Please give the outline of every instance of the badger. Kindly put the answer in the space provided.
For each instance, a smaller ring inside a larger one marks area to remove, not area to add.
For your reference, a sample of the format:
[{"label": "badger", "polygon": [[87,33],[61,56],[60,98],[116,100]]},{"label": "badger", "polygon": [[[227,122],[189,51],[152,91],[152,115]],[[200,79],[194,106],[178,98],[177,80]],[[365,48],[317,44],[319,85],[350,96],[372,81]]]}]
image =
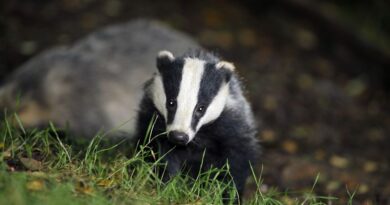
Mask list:
[{"label": "badger", "polygon": [[144,95],[139,108],[137,128],[141,141],[146,141],[148,127],[153,116],[157,116],[151,136],[157,136],[150,145],[155,152],[161,155],[166,163],[165,176],[172,177],[183,171],[195,178],[197,174],[212,167],[221,168],[228,163],[229,171],[239,196],[243,193],[246,179],[250,173],[251,166],[256,162],[259,148],[256,138],[256,128],[253,115],[249,104],[243,94],[240,81],[235,73],[233,64],[219,59],[214,55],[200,50],[186,53],[176,58],[170,51],[165,51],[158,52],[157,61],[157,72],[151,80],[147,82],[144,88]]},{"label": "badger", "polygon": [[[58,129],[65,129],[71,137],[90,139],[99,132],[109,132],[108,137],[124,136],[134,142],[143,140],[146,136],[147,127],[150,123],[153,116],[158,116],[152,134],[157,137],[150,146],[162,155],[175,148],[162,158],[166,162],[168,179],[186,169],[193,178],[200,171],[205,171],[212,167],[221,168],[228,162],[232,178],[240,196],[243,192],[246,179],[250,172],[250,165],[255,162],[258,150],[255,122],[250,106],[245,98],[233,64],[221,60],[214,55],[204,51],[198,44],[189,37],[158,22],[141,19],[102,29],[77,42],[72,46],[53,48],[33,58],[15,71],[0,88],[0,109],[16,113],[25,128],[46,127],[51,121]],[[176,58],[172,53],[183,54]],[[194,49],[188,53],[189,48]]]}]

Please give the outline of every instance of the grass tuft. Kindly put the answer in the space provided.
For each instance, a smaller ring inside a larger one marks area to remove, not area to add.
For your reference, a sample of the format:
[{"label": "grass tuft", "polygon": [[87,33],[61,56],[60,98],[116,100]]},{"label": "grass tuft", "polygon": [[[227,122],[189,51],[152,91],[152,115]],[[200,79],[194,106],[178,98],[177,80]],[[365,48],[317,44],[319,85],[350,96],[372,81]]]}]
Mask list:
[{"label": "grass tuft", "polygon": [[[0,120],[0,204],[18,205],[51,204],[62,204],[66,205],[89,204],[95,205],[108,204],[221,204],[223,200],[222,195],[227,189],[229,198],[234,198],[236,190],[232,189],[231,183],[224,183],[215,179],[228,171],[228,165],[220,169],[213,168],[206,172],[202,173],[194,180],[184,174],[174,177],[165,183],[159,178],[158,170],[162,163],[147,145],[157,136],[148,135],[147,140],[135,150],[124,141],[115,144],[105,143],[106,137],[105,133],[100,133],[87,143],[69,143],[59,133],[52,123],[47,129],[40,130],[36,129],[26,130],[19,119],[15,114],[13,122],[8,118]],[[272,191],[263,194],[260,189],[262,182],[261,177],[256,176],[252,168],[254,182],[257,188],[251,199],[245,200],[245,204],[281,205],[286,194]],[[293,204],[323,204],[331,199],[314,196],[314,185],[311,192],[295,199]],[[154,117],[148,129],[150,134],[158,117]],[[156,158],[154,163],[144,159],[151,157]]]}]

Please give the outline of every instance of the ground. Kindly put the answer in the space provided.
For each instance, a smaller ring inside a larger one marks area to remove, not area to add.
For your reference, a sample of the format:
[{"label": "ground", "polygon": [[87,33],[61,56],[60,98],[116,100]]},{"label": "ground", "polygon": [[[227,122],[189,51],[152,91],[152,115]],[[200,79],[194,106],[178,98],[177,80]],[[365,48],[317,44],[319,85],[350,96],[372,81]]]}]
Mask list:
[{"label": "ground", "polygon": [[[307,20],[296,17],[278,9],[264,5],[240,4],[229,1],[217,0],[206,3],[196,2],[167,1],[151,4],[144,1],[90,1],[74,0],[50,1],[42,0],[38,2],[32,1],[15,1],[4,3],[5,17],[1,22],[6,31],[0,35],[1,40],[0,55],[6,57],[1,59],[0,76],[3,81],[11,71],[42,50],[59,45],[68,45],[92,31],[103,26],[140,17],[148,17],[161,20],[189,34],[207,48],[221,54],[226,60],[234,62],[246,85],[247,94],[252,104],[259,123],[259,138],[263,144],[262,167],[262,191],[266,192],[271,190],[300,192],[311,188],[317,176],[319,177],[314,190],[320,195],[340,197],[341,203],[350,199],[348,192],[357,194],[354,198],[356,204],[390,204],[389,159],[390,153],[388,136],[390,132],[389,95],[384,69],[389,65],[387,57],[377,59],[366,55],[342,39],[328,38],[336,35],[325,29],[320,35]],[[385,47],[384,53],[388,52],[388,39],[378,34],[379,47]]]}]

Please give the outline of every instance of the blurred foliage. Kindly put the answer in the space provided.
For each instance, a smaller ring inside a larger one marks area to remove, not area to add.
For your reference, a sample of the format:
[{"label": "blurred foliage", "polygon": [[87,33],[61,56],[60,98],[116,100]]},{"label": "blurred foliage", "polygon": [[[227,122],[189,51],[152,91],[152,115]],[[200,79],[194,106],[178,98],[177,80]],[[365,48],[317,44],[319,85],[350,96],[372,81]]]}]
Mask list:
[{"label": "blurred foliage", "polygon": [[361,33],[368,40],[374,43],[382,49],[386,50],[387,53],[390,54],[390,11],[389,13],[390,6],[390,2],[386,0],[376,0],[372,1],[356,0],[320,0],[323,10],[332,13],[337,18],[351,26],[355,30]]}]

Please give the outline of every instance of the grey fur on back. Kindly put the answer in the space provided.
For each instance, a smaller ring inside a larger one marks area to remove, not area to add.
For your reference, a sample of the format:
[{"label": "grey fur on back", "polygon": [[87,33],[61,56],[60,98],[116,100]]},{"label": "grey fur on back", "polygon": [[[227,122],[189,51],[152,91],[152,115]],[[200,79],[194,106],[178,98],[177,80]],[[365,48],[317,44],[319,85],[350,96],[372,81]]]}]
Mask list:
[{"label": "grey fur on back", "polygon": [[[159,50],[169,50],[175,53],[183,53],[190,49],[199,48],[199,45],[186,35],[176,31],[158,22],[140,19],[126,23],[108,27],[93,33],[69,47],[61,47],[52,49],[42,53],[22,66],[8,79],[6,84],[0,90],[0,109],[8,108],[17,112],[25,126],[29,127],[45,125],[52,120],[57,127],[64,128],[68,126],[71,133],[77,136],[93,137],[98,131],[106,131],[115,129],[129,133],[134,131],[134,122],[139,101],[142,96],[142,87],[144,82],[151,77],[156,69],[156,56]],[[20,106],[15,108],[18,94],[20,94]]]}]

